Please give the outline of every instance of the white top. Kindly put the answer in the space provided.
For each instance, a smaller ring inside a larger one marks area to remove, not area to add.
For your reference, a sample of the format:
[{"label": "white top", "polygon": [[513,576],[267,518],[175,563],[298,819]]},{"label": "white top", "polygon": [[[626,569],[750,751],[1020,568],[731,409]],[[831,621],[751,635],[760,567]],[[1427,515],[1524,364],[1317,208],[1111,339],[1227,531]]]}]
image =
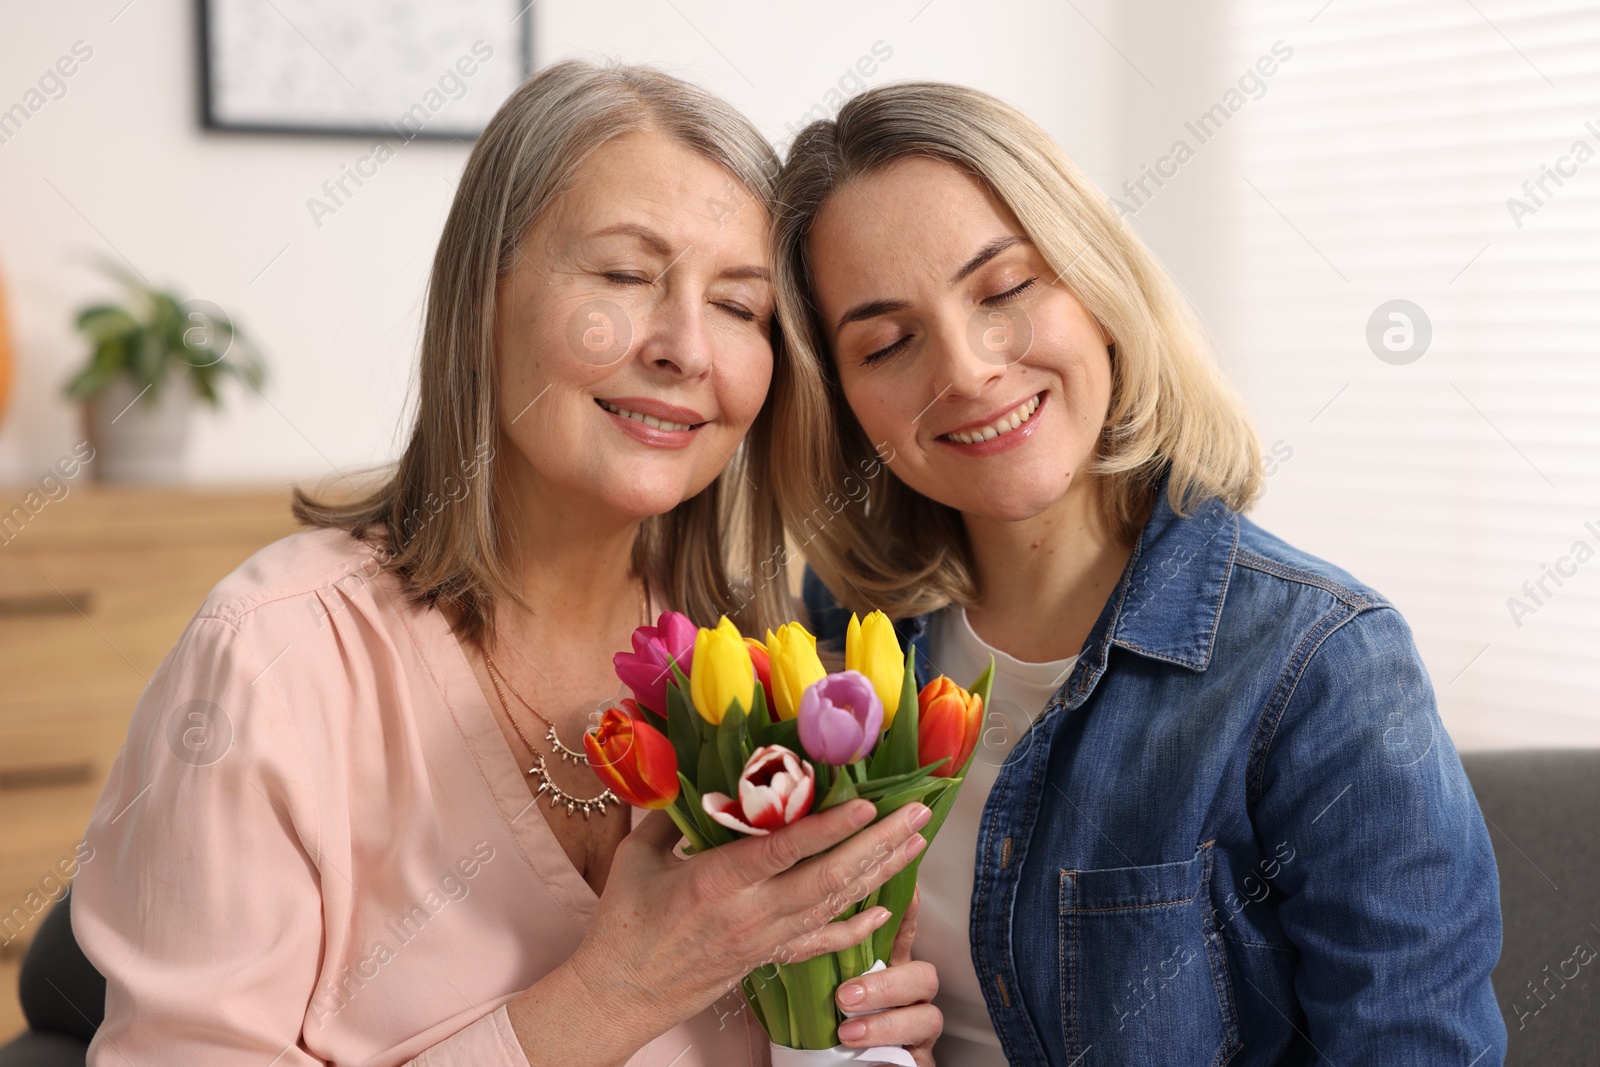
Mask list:
[{"label": "white top", "polygon": [[1008,754],[1068,677],[1078,657],[1039,663],[1024,662],[983,642],[972,629],[963,607],[951,606],[930,618],[929,653],[935,670],[963,686],[973,684],[993,654],[996,675],[982,735],[955,804],[921,864],[918,881],[921,893],[918,927],[912,948],[913,958],[933,963],[939,972],[939,991],[934,1001],[944,1016],[944,1031],[934,1050],[940,1067],[1008,1067],[989,1016],[972,959],[969,924],[980,820],[987,797]]}]

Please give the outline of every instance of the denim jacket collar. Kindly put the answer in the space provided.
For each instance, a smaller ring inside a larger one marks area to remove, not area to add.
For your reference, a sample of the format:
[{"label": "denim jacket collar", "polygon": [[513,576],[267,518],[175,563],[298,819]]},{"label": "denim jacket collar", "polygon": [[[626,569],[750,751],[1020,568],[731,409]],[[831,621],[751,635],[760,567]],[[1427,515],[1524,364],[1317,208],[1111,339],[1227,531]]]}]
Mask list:
[{"label": "denim jacket collar", "polygon": [[[1167,499],[1167,479],[1162,478],[1153,507],[1118,585],[1085,643],[1083,661],[1103,663],[1107,647],[1113,644],[1139,655],[1204,672],[1208,665],[1238,543],[1239,516],[1218,499],[1209,499],[1188,516],[1176,515]],[[931,665],[926,662],[929,613],[900,620],[896,625],[902,639],[919,648],[918,677],[924,683],[932,677]]]},{"label": "denim jacket collar", "polygon": [[1110,604],[1110,643],[1147,657],[1202,671],[1208,667],[1238,543],[1239,516],[1218,499],[1209,499],[1188,516],[1180,518],[1169,505],[1164,479],[1152,510]]}]

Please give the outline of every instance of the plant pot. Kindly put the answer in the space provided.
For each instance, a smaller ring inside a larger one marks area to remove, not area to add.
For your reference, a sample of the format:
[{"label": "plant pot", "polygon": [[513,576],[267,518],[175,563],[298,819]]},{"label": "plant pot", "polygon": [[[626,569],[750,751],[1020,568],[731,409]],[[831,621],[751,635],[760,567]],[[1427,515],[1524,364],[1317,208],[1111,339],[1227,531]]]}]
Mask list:
[{"label": "plant pot", "polygon": [[150,395],[140,396],[141,387],[126,374],[84,402],[84,429],[96,457],[91,467],[98,481],[135,484],[177,484],[184,481],[186,450],[194,398],[190,384],[179,375],[169,375],[160,388],[157,400],[152,404]]}]

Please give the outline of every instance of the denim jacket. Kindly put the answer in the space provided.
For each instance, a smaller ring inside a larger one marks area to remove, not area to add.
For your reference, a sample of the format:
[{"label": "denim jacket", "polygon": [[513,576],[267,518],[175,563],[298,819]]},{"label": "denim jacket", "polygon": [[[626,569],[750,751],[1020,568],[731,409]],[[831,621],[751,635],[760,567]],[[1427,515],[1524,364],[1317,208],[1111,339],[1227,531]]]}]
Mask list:
[{"label": "denim jacket", "polygon": [[[1438,714],[1428,676],[1399,611],[1345,572],[1291,547],[1215,500],[1180,518],[1167,504],[1164,487],[1126,567],[1065,683],[1007,755],[982,812],[970,922],[971,956],[1005,1055],[1017,1067],[1128,1065],[1390,1064],[1488,1067],[1502,1063],[1507,1035],[1490,982],[1501,939],[1497,870],[1483,818]],[[808,568],[803,593],[818,640],[839,648],[850,616]],[[903,640],[916,645],[919,681],[931,679],[926,615],[895,622]]]}]

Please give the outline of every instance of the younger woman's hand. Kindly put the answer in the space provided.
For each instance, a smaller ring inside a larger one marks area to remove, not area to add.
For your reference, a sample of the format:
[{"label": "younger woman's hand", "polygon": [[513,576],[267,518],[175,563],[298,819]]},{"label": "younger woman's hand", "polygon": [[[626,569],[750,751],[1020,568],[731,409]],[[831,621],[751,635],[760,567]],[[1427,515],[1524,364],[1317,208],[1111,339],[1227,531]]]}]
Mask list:
[{"label": "younger woman's hand", "polygon": [[896,936],[887,968],[841,983],[835,999],[841,1010],[852,1012],[883,1010],[841,1023],[839,1030],[840,1043],[851,1048],[904,1045],[920,1067],[936,1067],[931,1049],[943,1030],[942,1012],[931,1003],[938,989],[938,975],[932,963],[911,960],[910,954],[920,902],[920,888],[915,891]]}]

